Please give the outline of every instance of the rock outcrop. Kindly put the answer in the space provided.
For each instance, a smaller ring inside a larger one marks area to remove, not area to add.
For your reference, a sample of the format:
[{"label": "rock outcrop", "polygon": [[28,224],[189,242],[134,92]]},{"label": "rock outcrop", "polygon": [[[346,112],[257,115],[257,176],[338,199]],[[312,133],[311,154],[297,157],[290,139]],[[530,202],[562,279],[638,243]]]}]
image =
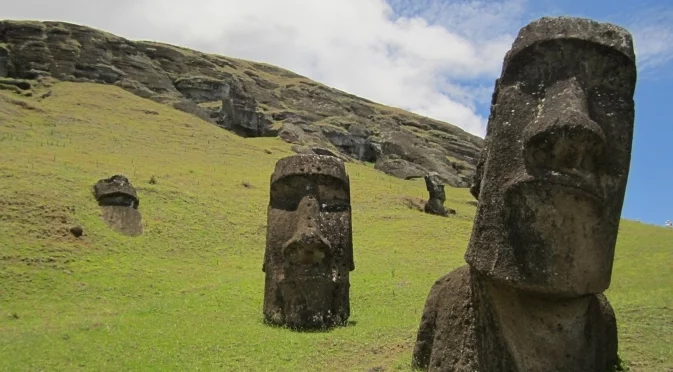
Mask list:
[{"label": "rock outcrop", "polygon": [[306,152],[316,148],[338,153],[349,159],[376,163],[376,169],[397,177],[422,176],[434,170],[446,184],[459,187],[469,187],[483,140],[449,124],[378,104],[323,85],[289,71],[265,64],[224,57],[160,43],[129,40],[88,27],[62,22],[0,21],[0,77],[29,80],[50,76],[58,80],[114,84],[139,96],[163,103],[192,114],[243,136],[279,136]]}]

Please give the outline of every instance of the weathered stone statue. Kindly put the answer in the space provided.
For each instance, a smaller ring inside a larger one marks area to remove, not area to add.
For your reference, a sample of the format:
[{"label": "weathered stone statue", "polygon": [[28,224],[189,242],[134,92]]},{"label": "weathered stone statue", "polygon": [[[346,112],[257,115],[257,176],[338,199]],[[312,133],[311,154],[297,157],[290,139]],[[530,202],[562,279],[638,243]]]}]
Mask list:
[{"label": "weathered stone statue", "polygon": [[268,323],[287,326],[294,329],[323,329],[346,324],[350,313],[349,296],[349,272],[354,270],[352,239],[349,179],[342,161],[336,157],[321,155],[294,155],[279,160],[271,177],[270,203],[268,209],[267,238],[263,269],[266,275],[263,314]]},{"label": "weathered stone statue", "polygon": [[142,221],[142,216],[138,210],[139,200],[135,189],[127,178],[122,175],[115,175],[107,179],[101,179],[93,187],[94,196],[102,208],[103,213],[102,217],[106,224],[116,231],[126,235],[134,236],[142,234],[143,230]]},{"label": "weathered stone statue", "polygon": [[561,17],[540,19],[522,28],[505,58],[501,76],[496,82],[486,138],[487,145],[473,191],[479,201],[471,238],[465,257],[468,264],[442,277],[433,286],[426,301],[412,358],[414,366],[433,371],[585,371],[610,371],[617,362],[617,329],[613,310],[603,294],[610,284],[615,245],[629,169],[634,119],[633,97],[637,75],[631,34],[623,28],[586,19]]},{"label": "weathered stone statue", "polygon": [[451,213],[455,213],[452,209],[447,210],[443,205],[446,199],[444,188],[444,186],[439,178],[439,176],[436,172],[432,172],[424,176],[424,179],[426,184],[426,188],[429,194],[429,198],[424,207],[424,212],[427,213],[443,216],[447,216]]}]

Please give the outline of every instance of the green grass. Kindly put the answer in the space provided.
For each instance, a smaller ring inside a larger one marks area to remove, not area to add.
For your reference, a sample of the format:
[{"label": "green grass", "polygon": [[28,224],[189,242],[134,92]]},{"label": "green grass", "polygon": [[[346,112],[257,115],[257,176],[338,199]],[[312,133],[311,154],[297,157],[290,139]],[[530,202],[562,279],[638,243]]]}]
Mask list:
[{"label": "green grass", "polygon": [[[446,205],[457,210],[457,215],[449,218],[430,216],[405,207],[402,197],[426,197],[423,179],[405,181],[386,176],[368,165],[346,164],[351,178],[356,271],[351,275],[351,326],[321,333],[299,333],[262,324],[263,259],[269,176],[277,159],[292,154],[289,145],[275,138],[244,139],[186,114],[112,87],[92,84],[57,83],[51,97],[39,101],[0,90],[0,336],[0,371],[144,370],[167,371],[221,370],[242,371],[365,371],[378,365],[388,370],[408,370],[415,334],[427,293],[435,279],[463,263],[462,257],[470,234],[474,210],[468,190],[448,188]],[[673,230],[624,221],[621,227],[612,285],[608,292],[618,318],[621,355],[634,370],[665,371],[673,369]],[[132,239],[115,233],[103,224],[90,187],[99,179],[119,173],[128,176],[137,188],[146,232]],[[66,229],[81,224],[86,234],[80,240],[70,236]],[[153,175],[158,183],[148,183]]]}]

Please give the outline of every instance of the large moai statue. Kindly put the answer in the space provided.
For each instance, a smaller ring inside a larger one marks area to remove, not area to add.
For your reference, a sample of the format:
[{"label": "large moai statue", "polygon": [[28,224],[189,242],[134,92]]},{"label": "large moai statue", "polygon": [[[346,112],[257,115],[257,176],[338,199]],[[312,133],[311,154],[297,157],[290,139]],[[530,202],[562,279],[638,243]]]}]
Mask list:
[{"label": "large moai statue", "polygon": [[293,155],[279,160],[271,177],[270,201],[268,211],[266,246],[263,269],[266,275],[263,313],[267,323],[278,325],[283,325],[296,330],[321,329],[345,325],[350,314],[349,295],[349,274],[354,268],[352,238],[349,178],[342,161],[336,157],[321,155]]},{"label": "large moai statue", "polygon": [[107,225],[115,231],[130,236],[136,236],[142,234],[143,230],[142,219],[142,214],[138,211],[139,199],[135,189],[129,180],[124,175],[115,175],[109,178],[99,180],[93,187],[94,196],[102,210],[102,218]]},{"label": "large moai statue", "polygon": [[501,76],[496,82],[487,131],[485,148],[472,191],[479,200],[472,233],[465,257],[468,264],[449,273],[435,282],[426,301],[412,358],[414,367],[432,371],[524,371],[567,372],[610,371],[618,362],[616,321],[612,308],[603,293],[610,284],[616,240],[629,169],[634,119],[634,93],[637,74],[631,34],[623,28],[586,19],[565,17],[551,18],[544,17],[522,28],[504,60]]}]

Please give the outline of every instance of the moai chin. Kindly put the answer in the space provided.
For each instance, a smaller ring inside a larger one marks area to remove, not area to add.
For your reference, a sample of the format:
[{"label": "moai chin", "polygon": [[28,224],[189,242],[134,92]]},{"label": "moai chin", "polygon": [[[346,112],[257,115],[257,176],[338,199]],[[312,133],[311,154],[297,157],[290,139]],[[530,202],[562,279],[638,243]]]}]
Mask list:
[{"label": "moai chin", "polygon": [[267,323],[287,326],[295,330],[314,329],[323,329],[346,324],[350,313],[349,298],[349,274],[354,268],[352,238],[349,179],[342,161],[336,157],[321,155],[293,155],[279,160],[271,177],[270,199],[268,212],[266,246],[263,269],[266,275],[263,313]]},{"label": "moai chin", "polygon": [[617,331],[614,313],[603,293],[610,283],[617,233],[629,170],[634,118],[633,96],[637,77],[632,38],[628,31],[620,27],[587,19],[566,17],[550,18],[544,17],[522,28],[505,58],[500,78],[496,81],[484,148],[471,191],[479,200],[472,234],[465,257],[467,265],[440,278],[433,286],[426,302],[412,359],[414,366],[434,371],[609,371],[617,362]]}]

